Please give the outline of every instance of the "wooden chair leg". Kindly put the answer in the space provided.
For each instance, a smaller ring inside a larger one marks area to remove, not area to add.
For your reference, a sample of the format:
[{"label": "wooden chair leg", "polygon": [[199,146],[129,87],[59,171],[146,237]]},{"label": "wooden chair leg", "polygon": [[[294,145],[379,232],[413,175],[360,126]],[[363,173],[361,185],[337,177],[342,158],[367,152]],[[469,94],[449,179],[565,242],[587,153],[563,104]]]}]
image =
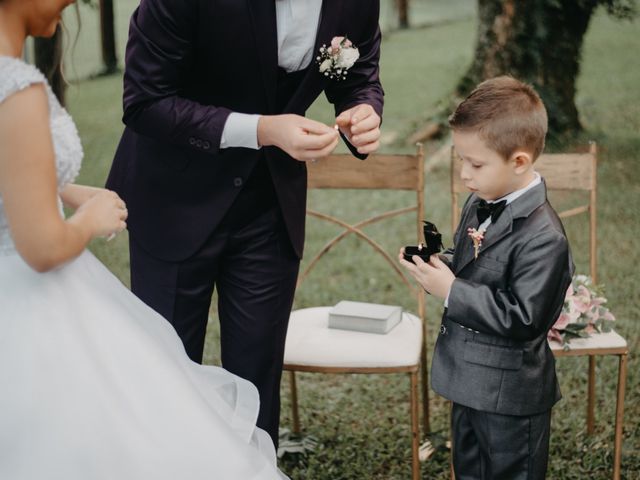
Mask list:
[{"label": "wooden chair leg", "polygon": [[587,417],[587,433],[590,435],[594,433],[594,426],[595,396],[595,373],[596,359],[594,355],[589,355],[588,387]]},{"label": "wooden chair leg", "polygon": [[420,480],[419,446],[420,437],[419,426],[419,409],[418,380],[418,371],[410,373],[411,384],[410,399],[411,420],[412,434],[412,480]]},{"label": "wooden chair leg", "polygon": [[427,355],[426,342],[424,342],[422,347],[421,358],[421,374],[422,392],[423,424],[423,430],[425,436],[430,432],[430,422],[429,399],[429,381],[427,363]]},{"label": "wooden chair leg", "polygon": [[450,401],[448,402],[449,406],[449,437],[451,444],[449,459],[450,471],[450,478],[451,480],[455,480],[455,474],[453,464],[453,441],[451,425],[452,411],[453,403]]},{"label": "wooden chair leg", "polygon": [[619,355],[619,362],[618,381],[616,407],[615,426],[614,455],[613,476],[613,480],[620,480],[621,470],[621,461],[622,443],[623,425],[624,401],[626,382],[627,358],[627,353]]},{"label": "wooden chair leg", "polygon": [[301,430],[299,418],[299,414],[297,392],[296,380],[294,371],[290,371],[290,379],[291,401],[292,415],[293,429],[293,433],[300,434]]}]

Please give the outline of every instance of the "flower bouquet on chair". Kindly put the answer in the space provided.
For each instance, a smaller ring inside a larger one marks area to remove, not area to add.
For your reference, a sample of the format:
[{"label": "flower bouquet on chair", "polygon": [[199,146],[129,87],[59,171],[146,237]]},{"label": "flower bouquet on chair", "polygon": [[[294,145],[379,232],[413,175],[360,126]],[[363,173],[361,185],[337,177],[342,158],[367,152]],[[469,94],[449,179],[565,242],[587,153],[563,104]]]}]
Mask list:
[{"label": "flower bouquet on chair", "polygon": [[567,350],[569,341],[573,338],[586,338],[595,333],[609,332],[615,317],[604,305],[607,301],[603,294],[602,287],[594,284],[591,278],[585,275],[575,275],[567,290],[564,305],[561,313],[557,320],[548,333],[548,338],[562,344]]},{"label": "flower bouquet on chair", "polygon": [[413,262],[412,257],[415,255],[419,256],[423,261],[428,262],[431,255],[438,253],[442,250],[443,246],[442,247],[441,235],[434,224],[427,221],[423,221],[424,224],[423,229],[423,235],[426,243],[421,243],[417,246],[405,246],[403,256],[406,261]]}]

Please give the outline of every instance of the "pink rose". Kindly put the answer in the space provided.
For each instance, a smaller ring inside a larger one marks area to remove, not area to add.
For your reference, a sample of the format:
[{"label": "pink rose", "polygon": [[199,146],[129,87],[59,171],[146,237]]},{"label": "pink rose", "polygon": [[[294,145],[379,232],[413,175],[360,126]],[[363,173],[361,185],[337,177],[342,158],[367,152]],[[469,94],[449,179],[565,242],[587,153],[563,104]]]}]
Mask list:
[{"label": "pink rose", "polygon": [[550,329],[547,336],[548,339],[559,343],[563,343],[562,335],[555,328]]},{"label": "pink rose", "polygon": [[571,321],[570,315],[564,312],[563,313],[562,312],[553,326],[554,329],[560,330],[564,330]]},{"label": "pink rose", "polygon": [[[332,54],[337,54],[340,50],[342,48],[348,48],[352,46],[352,42],[344,37],[345,36],[335,36],[331,41],[331,48]],[[344,44],[342,44],[343,42],[344,40]]]},{"label": "pink rose", "polygon": [[566,296],[565,294],[565,299],[569,299],[574,293],[573,287],[572,283],[570,283],[567,289]]}]

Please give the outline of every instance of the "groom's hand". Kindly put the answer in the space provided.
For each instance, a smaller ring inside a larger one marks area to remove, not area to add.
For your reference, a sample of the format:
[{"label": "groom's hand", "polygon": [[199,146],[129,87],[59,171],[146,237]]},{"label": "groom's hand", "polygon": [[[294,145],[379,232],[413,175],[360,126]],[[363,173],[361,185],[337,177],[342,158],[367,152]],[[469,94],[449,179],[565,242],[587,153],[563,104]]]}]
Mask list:
[{"label": "groom's hand", "polygon": [[282,114],[284,115],[261,116],[258,122],[258,142],[260,146],[277,146],[295,159],[301,161],[309,161],[318,159],[328,156],[335,148],[339,140],[338,132],[331,127],[295,114]]},{"label": "groom's hand", "polygon": [[342,112],[336,119],[336,123],[341,131],[360,154],[367,154],[372,153],[379,148],[380,128],[379,130],[381,119],[372,107],[367,104],[361,104]]}]

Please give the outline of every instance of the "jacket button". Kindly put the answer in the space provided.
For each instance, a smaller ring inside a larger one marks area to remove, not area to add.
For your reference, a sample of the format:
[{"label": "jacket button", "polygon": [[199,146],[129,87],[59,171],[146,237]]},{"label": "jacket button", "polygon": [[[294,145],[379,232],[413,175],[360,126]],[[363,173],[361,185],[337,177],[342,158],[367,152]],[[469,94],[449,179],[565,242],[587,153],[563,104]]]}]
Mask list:
[{"label": "jacket button", "polygon": [[198,139],[196,141],[196,147],[201,148],[203,143],[202,144],[202,140]]},{"label": "jacket button", "polygon": [[235,177],[233,181],[235,187],[239,187],[242,186],[243,182],[242,178],[240,177]]},{"label": "jacket button", "polygon": [[447,331],[447,328],[443,325],[441,325],[440,328],[440,334],[445,335],[446,335]]},{"label": "jacket button", "polygon": [[188,141],[191,146],[195,145],[196,141],[194,137],[189,137]]},{"label": "jacket button", "polygon": [[203,148],[207,150],[210,149],[211,145],[209,141],[204,141],[203,144]]}]

